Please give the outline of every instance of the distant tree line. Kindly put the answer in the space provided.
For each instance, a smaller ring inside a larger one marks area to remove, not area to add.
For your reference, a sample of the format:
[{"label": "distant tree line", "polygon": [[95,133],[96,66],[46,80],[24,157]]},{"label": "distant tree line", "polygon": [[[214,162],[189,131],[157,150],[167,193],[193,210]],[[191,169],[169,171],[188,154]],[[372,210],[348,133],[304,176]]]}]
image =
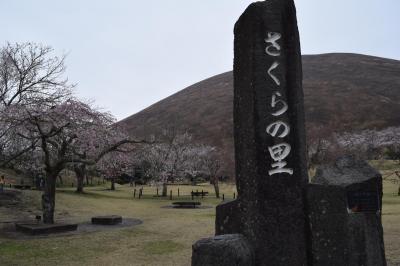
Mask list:
[{"label": "distant tree line", "polygon": [[[337,157],[344,154],[349,154],[357,158],[365,160],[373,160],[378,161],[381,165],[386,160],[392,160],[400,167],[400,127],[391,127],[379,130],[377,129],[369,129],[340,133],[334,130],[338,127],[333,124],[328,125],[309,125],[307,129],[308,139],[307,147],[308,153],[308,168],[313,169],[319,165],[331,162]],[[398,190],[398,195],[400,196],[400,170],[393,170],[383,175],[383,179],[387,180],[399,185]]]},{"label": "distant tree line", "polygon": [[214,186],[216,197],[219,198],[219,184],[218,173],[221,166],[217,149],[214,147],[194,143],[191,135],[187,132],[179,132],[174,126],[164,130],[161,136],[157,137],[158,142],[144,147],[137,156],[140,164],[144,172],[145,177],[156,185],[162,185],[162,195],[167,197],[167,184],[170,182],[189,180],[194,183],[200,177],[206,177]]}]

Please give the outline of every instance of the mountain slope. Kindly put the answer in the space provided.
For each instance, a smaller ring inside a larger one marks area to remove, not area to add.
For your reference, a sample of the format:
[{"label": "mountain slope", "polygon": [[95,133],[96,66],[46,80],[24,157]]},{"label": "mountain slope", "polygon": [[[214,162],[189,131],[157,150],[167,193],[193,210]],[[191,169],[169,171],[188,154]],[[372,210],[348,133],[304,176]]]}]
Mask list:
[{"label": "mountain slope", "polygon": [[[305,99],[306,122],[320,125],[333,125],[337,131],[342,131],[377,128],[382,128],[400,125],[400,61],[355,54],[325,54],[321,55],[309,55],[303,56],[303,83]],[[192,133],[196,141],[219,147],[222,154],[224,174],[233,175],[234,171],[233,144],[233,119],[232,115],[233,103],[233,77],[232,72],[226,72],[195,84],[182,90],[119,122],[127,128],[132,135],[143,137],[152,134],[158,134],[164,129],[173,126],[182,130],[187,130]]]}]

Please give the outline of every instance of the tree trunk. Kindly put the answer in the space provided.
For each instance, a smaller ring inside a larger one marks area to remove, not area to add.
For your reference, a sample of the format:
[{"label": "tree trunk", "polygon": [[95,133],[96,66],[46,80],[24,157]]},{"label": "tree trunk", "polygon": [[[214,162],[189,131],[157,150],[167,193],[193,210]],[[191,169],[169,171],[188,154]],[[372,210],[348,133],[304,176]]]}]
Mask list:
[{"label": "tree trunk", "polygon": [[82,176],[78,176],[77,174],[77,185],[76,192],[79,193],[83,193],[84,191],[84,178],[83,174]]},{"label": "tree trunk", "polygon": [[111,178],[111,190],[115,190],[115,179],[113,178]]},{"label": "tree trunk", "polygon": [[163,197],[167,197],[167,192],[168,194],[167,187],[167,182],[164,182],[163,184],[162,191],[162,195]]},{"label": "tree trunk", "polygon": [[400,196],[400,185],[399,183],[398,192],[398,196]]},{"label": "tree trunk", "polygon": [[219,182],[218,177],[214,177],[213,184],[215,192],[216,198],[220,198],[219,187]]},{"label": "tree trunk", "polygon": [[50,172],[49,172],[47,173],[46,174],[46,178],[44,190],[42,197],[43,222],[47,224],[53,224],[54,222],[55,197],[55,191],[56,183],[55,181],[57,176]]},{"label": "tree trunk", "polygon": [[89,186],[90,185],[89,180],[89,179],[88,175],[85,175],[86,181],[86,185]]},{"label": "tree trunk", "polygon": [[75,166],[74,169],[77,179],[77,187],[76,192],[79,193],[83,193],[84,184],[84,180],[86,173],[86,169],[85,165],[77,165],[79,166]]},{"label": "tree trunk", "polygon": [[62,186],[63,184],[63,180],[61,175],[62,174],[58,175],[59,181]]}]

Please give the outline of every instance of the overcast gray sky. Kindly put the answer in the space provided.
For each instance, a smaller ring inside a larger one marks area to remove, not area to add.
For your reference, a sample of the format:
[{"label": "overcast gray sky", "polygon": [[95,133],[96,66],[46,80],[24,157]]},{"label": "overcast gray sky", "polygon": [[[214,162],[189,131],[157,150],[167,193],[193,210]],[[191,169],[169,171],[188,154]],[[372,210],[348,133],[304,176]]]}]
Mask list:
[{"label": "overcast gray sky", "polygon": [[[32,41],[50,45],[59,53],[67,52],[67,75],[71,81],[78,84],[77,93],[83,98],[96,100],[97,105],[110,111],[120,120],[194,83],[209,77],[232,69],[233,55],[233,24],[251,1],[245,0],[115,0],[68,0],[63,1],[45,0],[0,0],[0,9],[1,45],[8,41],[13,42]],[[352,52],[372,55],[400,60],[400,0],[296,0],[303,55],[333,52]]]}]

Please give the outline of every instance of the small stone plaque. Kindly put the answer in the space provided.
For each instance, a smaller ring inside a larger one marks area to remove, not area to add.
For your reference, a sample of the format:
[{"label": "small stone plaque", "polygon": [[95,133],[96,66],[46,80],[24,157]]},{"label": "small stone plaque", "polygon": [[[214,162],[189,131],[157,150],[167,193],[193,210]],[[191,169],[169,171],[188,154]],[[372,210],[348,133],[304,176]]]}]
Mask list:
[{"label": "small stone plaque", "polygon": [[348,208],[353,212],[375,212],[379,210],[379,205],[378,196],[376,192],[374,191],[348,191],[347,194]]}]

